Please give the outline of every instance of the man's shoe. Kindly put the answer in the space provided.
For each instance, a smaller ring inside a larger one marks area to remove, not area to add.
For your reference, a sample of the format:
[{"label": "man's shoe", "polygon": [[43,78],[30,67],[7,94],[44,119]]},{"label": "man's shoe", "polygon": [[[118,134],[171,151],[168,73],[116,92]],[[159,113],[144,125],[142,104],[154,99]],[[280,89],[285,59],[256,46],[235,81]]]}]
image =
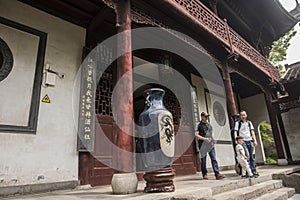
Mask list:
[{"label": "man's shoe", "polygon": [[204,174],[203,179],[208,180],[208,176],[206,174],[205,176]]},{"label": "man's shoe", "polygon": [[257,178],[257,176],[255,175],[253,175],[249,177],[250,179],[255,178]]},{"label": "man's shoe", "polygon": [[250,176],[246,175],[242,175],[241,178],[244,179],[248,178]]},{"label": "man's shoe", "polygon": [[257,177],[260,175],[256,172],[254,172],[253,175]]},{"label": "man's shoe", "polygon": [[254,179],[255,178],[258,178],[260,176],[257,174],[253,174]]},{"label": "man's shoe", "polygon": [[217,176],[216,177],[217,180],[221,180],[221,179],[225,178],[225,176],[221,174],[220,174]]}]

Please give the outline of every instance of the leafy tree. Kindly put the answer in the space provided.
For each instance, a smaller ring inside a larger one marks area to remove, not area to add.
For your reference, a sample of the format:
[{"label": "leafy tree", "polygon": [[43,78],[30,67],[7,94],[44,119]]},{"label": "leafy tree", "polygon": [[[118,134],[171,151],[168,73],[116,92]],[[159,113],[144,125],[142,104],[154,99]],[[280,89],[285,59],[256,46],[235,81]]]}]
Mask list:
[{"label": "leafy tree", "polygon": [[277,159],[277,154],[276,149],[272,132],[272,128],[270,124],[269,123],[264,121],[265,122],[261,122],[259,127],[262,140],[264,148],[266,159],[266,163],[273,164],[275,164]]},{"label": "leafy tree", "polygon": [[269,56],[268,60],[274,65],[277,66],[280,71],[280,72],[282,76],[285,72],[285,69],[283,65],[279,63],[281,62],[285,60],[286,60],[287,52],[286,52],[290,45],[290,42],[292,38],[296,35],[297,31],[293,28],[283,36],[276,41],[273,42]]}]

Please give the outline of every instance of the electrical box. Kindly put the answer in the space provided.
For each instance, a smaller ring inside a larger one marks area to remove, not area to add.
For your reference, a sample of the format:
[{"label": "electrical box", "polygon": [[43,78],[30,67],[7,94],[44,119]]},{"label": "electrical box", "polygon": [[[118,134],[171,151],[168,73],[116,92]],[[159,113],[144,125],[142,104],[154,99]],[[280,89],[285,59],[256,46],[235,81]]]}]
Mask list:
[{"label": "electrical box", "polygon": [[45,81],[45,85],[50,86],[55,86],[56,76],[56,74],[55,73],[47,72],[46,71]]}]

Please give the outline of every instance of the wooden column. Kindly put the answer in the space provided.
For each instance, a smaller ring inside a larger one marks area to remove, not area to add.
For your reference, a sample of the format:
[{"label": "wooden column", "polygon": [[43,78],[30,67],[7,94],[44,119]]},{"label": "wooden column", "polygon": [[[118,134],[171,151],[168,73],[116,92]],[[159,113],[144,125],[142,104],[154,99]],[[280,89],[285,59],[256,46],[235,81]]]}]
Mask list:
[{"label": "wooden column", "polygon": [[[117,59],[117,77],[118,81],[121,77],[124,81],[125,79],[124,84],[120,85],[121,89],[118,95],[117,103],[116,107],[118,111],[118,116],[115,116],[122,129],[117,128],[117,143],[118,147],[128,152],[134,152],[133,143],[134,145],[132,136],[133,132],[133,101],[132,92],[133,88],[132,77],[132,73],[126,73],[132,70],[132,64],[131,41],[131,30],[130,7],[130,0],[118,0],[116,4],[116,17],[117,29],[118,33],[124,33],[118,37],[118,42],[117,51],[123,55]],[[134,158],[123,152],[119,152],[117,156],[118,158],[118,168],[123,170],[127,172],[135,170],[134,162]],[[130,114],[131,118],[127,116]],[[129,95],[129,101],[127,100]]]},{"label": "wooden column", "polygon": [[271,126],[272,126],[272,131],[274,138],[276,148],[277,152],[278,160],[281,159],[285,159],[284,149],[282,143],[281,139],[280,134],[277,123],[277,112],[275,108],[272,104],[272,96],[271,92],[267,89],[265,89],[265,96],[267,108]]},{"label": "wooden column", "polygon": [[235,102],[234,95],[232,87],[230,75],[229,70],[228,64],[227,62],[222,65],[223,77],[224,84],[226,95],[227,108],[230,122],[230,127],[233,128],[234,124],[233,119],[232,121],[232,116],[236,115],[237,113],[236,105]]},{"label": "wooden column", "polygon": [[293,162],[291,152],[290,150],[288,141],[287,136],[285,130],[284,123],[280,112],[278,112],[277,117],[279,125],[282,138],[286,153],[288,162],[290,163]]}]

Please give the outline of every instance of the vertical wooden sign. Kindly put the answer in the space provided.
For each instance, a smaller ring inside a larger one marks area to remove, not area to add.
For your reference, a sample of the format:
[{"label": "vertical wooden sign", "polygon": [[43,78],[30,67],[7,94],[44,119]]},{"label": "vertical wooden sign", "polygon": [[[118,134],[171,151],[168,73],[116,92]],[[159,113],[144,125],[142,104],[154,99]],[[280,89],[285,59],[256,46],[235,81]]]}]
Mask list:
[{"label": "vertical wooden sign", "polygon": [[95,93],[97,84],[96,81],[96,63],[95,53],[91,52],[87,57],[82,65],[81,72],[80,103],[78,127],[78,151],[87,151],[91,152],[94,151],[95,121]]}]

